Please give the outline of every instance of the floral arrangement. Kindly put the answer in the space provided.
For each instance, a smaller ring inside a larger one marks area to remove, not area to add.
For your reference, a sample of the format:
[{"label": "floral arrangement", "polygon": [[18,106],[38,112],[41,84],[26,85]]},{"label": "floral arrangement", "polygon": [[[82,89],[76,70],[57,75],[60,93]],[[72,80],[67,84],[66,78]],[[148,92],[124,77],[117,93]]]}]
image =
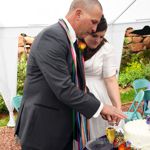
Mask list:
[{"label": "floral arrangement", "polygon": [[85,43],[82,41],[78,41],[78,48],[79,48],[82,53],[86,47],[86,43]]},{"label": "floral arrangement", "polygon": [[129,141],[125,141],[123,133],[120,131],[119,132],[114,129],[116,128],[110,127],[106,129],[106,135],[109,142],[112,143],[114,148],[117,148],[117,150],[133,150],[132,146],[131,148],[131,143]]}]

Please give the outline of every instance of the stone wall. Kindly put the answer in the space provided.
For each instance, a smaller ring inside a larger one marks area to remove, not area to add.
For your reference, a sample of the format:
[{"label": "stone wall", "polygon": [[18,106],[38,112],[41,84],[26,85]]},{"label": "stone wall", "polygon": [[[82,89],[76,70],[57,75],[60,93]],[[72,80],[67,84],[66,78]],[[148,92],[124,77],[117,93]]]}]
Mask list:
[{"label": "stone wall", "polygon": [[29,36],[23,33],[21,33],[18,38],[18,56],[19,60],[21,56],[24,52],[28,55],[27,56],[29,55],[31,45],[34,39],[34,37]]},{"label": "stone wall", "polygon": [[138,52],[143,50],[150,49],[150,35],[139,35],[130,33],[134,30],[134,29],[130,27],[130,28],[127,29],[125,35],[125,44],[124,48],[127,49],[129,49],[134,52]]},{"label": "stone wall", "polygon": [[[143,50],[150,49],[150,35],[139,35],[130,33],[134,30],[134,29],[130,27],[128,28],[127,29],[125,35],[125,42],[124,49],[129,49],[134,52],[138,52]],[[21,33],[18,38],[18,55],[19,59],[21,55],[24,51],[25,52],[27,53],[27,55],[29,54],[31,45],[34,39],[34,37],[29,36],[23,33]]]}]

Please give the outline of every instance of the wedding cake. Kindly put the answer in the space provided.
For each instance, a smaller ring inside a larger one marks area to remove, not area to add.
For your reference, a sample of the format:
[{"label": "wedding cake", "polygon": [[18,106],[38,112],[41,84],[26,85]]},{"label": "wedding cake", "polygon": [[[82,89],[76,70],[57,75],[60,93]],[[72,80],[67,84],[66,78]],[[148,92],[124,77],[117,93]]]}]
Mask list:
[{"label": "wedding cake", "polygon": [[139,119],[141,120],[136,120],[127,122],[124,126],[123,128],[124,130],[124,137],[126,141],[130,142],[133,147],[144,150],[150,150],[150,124],[147,123],[145,119]]}]

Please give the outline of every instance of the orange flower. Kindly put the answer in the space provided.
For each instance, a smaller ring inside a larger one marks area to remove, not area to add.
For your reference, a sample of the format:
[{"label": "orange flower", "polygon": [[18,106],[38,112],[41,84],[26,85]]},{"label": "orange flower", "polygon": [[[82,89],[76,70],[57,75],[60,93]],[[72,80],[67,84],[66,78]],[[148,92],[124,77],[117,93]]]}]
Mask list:
[{"label": "orange flower", "polygon": [[123,143],[120,145],[119,144],[118,150],[126,150],[125,142]]},{"label": "orange flower", "polygon": [[86,44],[84,42],[80,41],[78,41],[78,47],[81,51],[82,53],[86,47]]}]

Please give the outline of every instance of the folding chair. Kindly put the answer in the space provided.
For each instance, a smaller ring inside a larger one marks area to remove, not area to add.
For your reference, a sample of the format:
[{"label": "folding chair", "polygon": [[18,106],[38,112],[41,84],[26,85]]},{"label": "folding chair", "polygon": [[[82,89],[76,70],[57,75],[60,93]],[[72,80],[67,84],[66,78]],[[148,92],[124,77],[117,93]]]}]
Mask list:
[{"label": "folding chair", "polygon": [[148,88],[149,85],[150,87],[150,81],[147,81],[149,80],[142,78],[144,79],[140,79],[134,80],[132,85],[134,89],[136,94],[137,94],[140,89],[143,89],[144,90]]},{"label": "folding chair", "polygon": [[149,105],[150,101],[150,89],[146,90],[144,92],[144,114],[145,116],[150,115],[150,103]]},{"label": "folding chair", "polygon": [[132,121],[130,120],[142,119],[142,117],[141,113],[140,113],[137,111],[138,109],[142,104],[141,103],[144,97],[144,91],[142,90],[138,92],[133,101],[127,112],[123,112],[126,114],[127,118],[126,120],[125,118],[125,122]]},{"label": "folding chair", "polygon": [[18,113],[21,103],[22,99],[22,96],[15,96],[14,98],[13,96],[12,103],[12,104]]}]

